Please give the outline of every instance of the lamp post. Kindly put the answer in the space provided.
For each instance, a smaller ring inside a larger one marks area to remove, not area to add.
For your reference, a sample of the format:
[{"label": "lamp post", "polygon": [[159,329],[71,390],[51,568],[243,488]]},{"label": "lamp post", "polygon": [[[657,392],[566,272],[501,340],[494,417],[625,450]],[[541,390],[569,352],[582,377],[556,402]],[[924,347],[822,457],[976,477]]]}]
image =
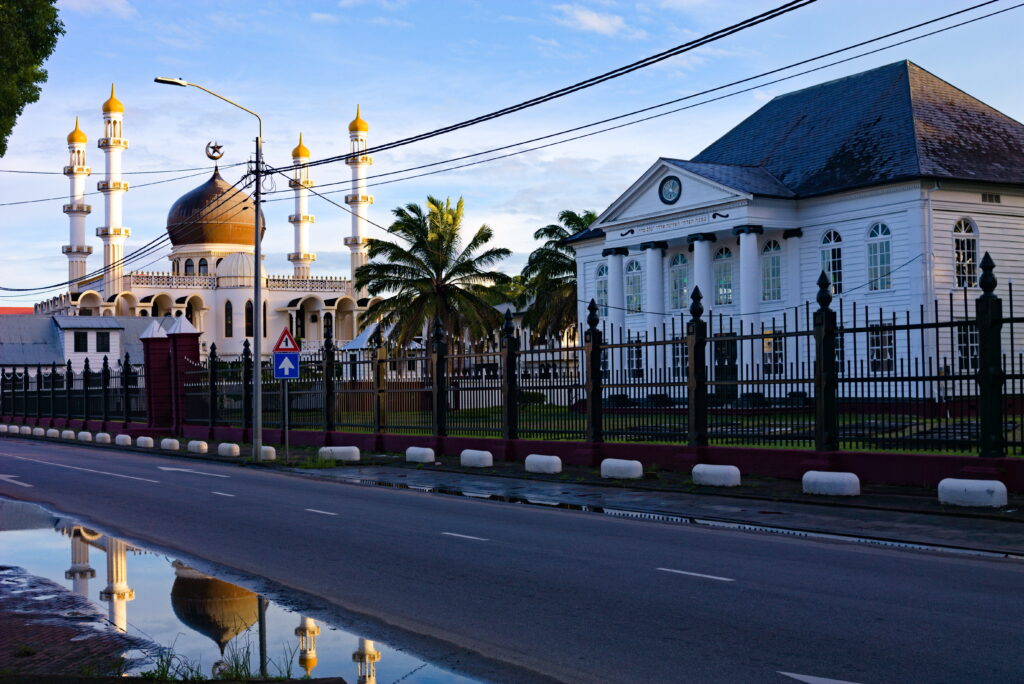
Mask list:
[{"label": "lamp post", "polygon": [[261,225],[260,221],[262,153],[262,120],[259,115],[229,99],[200,85],[177,78],[158,77],[153,80],[158,83],[183,87],[195,87],[224,101],[256,117],[258,122],[258,135],[255,146],[255,189],[254,193],[255,207],[254,230],[254,295],[253,318],[253,431],[253,456],[256,461],[262,460],[262,354],[261,343],[263,323],[262,318],[261,279]]}]

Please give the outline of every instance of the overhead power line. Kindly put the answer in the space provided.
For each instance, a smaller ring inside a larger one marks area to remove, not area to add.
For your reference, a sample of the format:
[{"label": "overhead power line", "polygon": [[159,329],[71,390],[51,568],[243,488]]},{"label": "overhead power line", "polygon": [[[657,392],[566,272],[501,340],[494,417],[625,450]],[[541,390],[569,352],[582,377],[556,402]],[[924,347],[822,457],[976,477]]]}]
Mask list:
[{"label": "overhead power line", "polygon": [[[213,169],[208,166],[202,167],[195,167],[175,169],[150,170],[128,171],[122,171],[120,175],[136,175],[155,174],[178,173],[197,171],[212,171]],[[32,170],[10,169],[0,169],[0,173],[35,175],[66,175],[61,171],[46,171]],[[247,164],[249,162],[238,162],[221,166],[220,168],[225,169]]]}]

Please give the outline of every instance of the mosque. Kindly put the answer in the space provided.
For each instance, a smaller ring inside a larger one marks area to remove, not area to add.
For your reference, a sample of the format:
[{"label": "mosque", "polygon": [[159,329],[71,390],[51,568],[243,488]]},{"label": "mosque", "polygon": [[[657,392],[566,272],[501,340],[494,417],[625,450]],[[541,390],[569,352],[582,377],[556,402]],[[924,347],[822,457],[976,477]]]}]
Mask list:
[{"label": "mosque", "polygon": [[[205,354],[213,342],[221,355],[241,354],[244,341],[254,335],[254,199],[225,181],[217,170],[204,183],[180,197],[170,208],[165,229],[171,245],[167,272],[137,272],[124,268],[125,245],[132,232],[123,222],[124,199],[130,185],[122,176],[122,157],[129,147],[124,128],[125,107],[111,86],[111,95],[102,105],[103,134],[96,144],[105,156],[105,174],[96,185],[104,200],[104,222],[95,231],[103,245],[102,273],[90,277],[89,260],[93,250],[86,237],[87,221],[93,209],[85,200],[86,179],[92,174],[87,159],[88,138],[78,122],[67,138],[69,159],[63,171],[70,181],[69,202],[62,207],[69,220],[69,241],[62,249],[68,264],[68,292],[36,305],[35,314],[72,316],[183,317],[200,332],[201,349]],[[365,293],[355,291],[351,278],[314,276],[310,271],[316,256],[309,242],[309,228],[315,219],[308,207],[309,190],[314,186],[307,167],[298,166],[288,183],[294,194],[294,213],[288,217],[294,232],[294,251],[287,256],[293,267],[292,274],[262,274],[263,349],[269,351],[280,330],[287,325],[304,349],[318,349],[327,336],[341,343],[357,336],[357,316],[370,302]],[[350,151],[357,155],[347,160],[352,175],[353,192],[344,198],[352,213],[351,234],[343,240],[350,251],[352,271],[367,262],[366,217],[374,198],[366,192],[366,171],[373,159],[365,154],[369,127],[358,109],[349,126]],[[309,161],[311,154],[300,136],[291,158],[296,166]],[[93,263],[93,274],[101,270]]]}]

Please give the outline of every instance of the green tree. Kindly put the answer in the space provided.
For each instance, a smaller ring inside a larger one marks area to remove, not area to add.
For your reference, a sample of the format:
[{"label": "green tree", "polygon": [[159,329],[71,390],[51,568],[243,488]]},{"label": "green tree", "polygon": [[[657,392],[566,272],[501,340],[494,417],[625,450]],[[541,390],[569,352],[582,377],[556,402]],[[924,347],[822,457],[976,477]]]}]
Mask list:
[{"label": "green tree", "polygon": [[577,311],[577,279],[575,253],[573,249],[564,243],[565,239],[589,227],[597,218],[597,214],[590,209],[580,213],[570,210],[564,210],[558,214],[559,224],[550,224],[534,232],[535,240],[543,240],[544,244],[531,253],[522,274],[528,284],[526,291],[531,299],[522,323],[536,335],[550,337],[558,337],[576,325]]},{"label": "green tree", "polygon": [[462,197],[453,207],[450,198],[443,201],[428,196],[426,212],[420,205],[411,203],[391,211],[396,219],[387,230],[398,240],[369,239],[369,262],[354,273],[356,289],[365,289],[371,296],[389,295],[370,305],[360,318],[360,327],[376,322],[397,345],[405,345],[422,332],[426,324],[439,317],[445,330],[452,334],[461,334],[464,330],[474,339],[485,337],[498,328],[502,319],[491,303],[496,287],[504,285],[508,278],[505,274],[490,269],[511,254],[509,249],[486,246],[493,238],[493,230],[485,224],[481,226],[465,241],[462,231],[464,204]]},{"label": "green tree", "polygon": [[8,138],[25,106],[38,100],[40,95],[40,85],[47,80],[47,72],[42,68],[42,64],[54,50],[59,36],[65,34],[64,26],[58,17],[55,0],[0,0],[0,97],[0,158],[6,154]]}]

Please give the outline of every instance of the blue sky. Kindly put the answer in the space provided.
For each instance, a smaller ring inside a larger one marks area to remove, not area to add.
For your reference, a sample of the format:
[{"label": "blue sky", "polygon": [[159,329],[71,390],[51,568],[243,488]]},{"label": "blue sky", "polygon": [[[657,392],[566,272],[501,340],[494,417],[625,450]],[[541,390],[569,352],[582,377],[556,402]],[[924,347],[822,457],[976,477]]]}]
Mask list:
[{"label": "blue sky", "polygon": [[[347,152],[347,126],[358,102],[370,125],[370,145],[405,137],[496,109],[617,67],[781,4],[781,0],[645,0],[578,0],[574,2],[471,0],[322,0],[304,2],[128,0],[60,0],[67,31],[46,66],[50,74],[40,101],[25,108],[0,168],[59,171],[66,161],[65,137],[78,114],[89,137],[90,191],[102,174],[102,153],[94,145],[101,129],[100,108],[113,80],[126,107],[124,130],[132,145],[125,155],[125,170],[156,170],[202,166],[204,143],[214,138],[225,144],[225,163],[247,160],[255,131],[252,118],[199,91],[155,85],[154,75],[179,76],[223,93],[264,116],[267,162],[283,166],[301,130],[314,158]],[[603,210],[659,156],[691,157],[777,94],[907,58],[1018,120],[1024,120],[1024,99],[1016,69],[1022,61],[1023,9],[836,67],[643,124],[468,169],[375,187],[371,219],[385,226],[395,205],[424,201],[426,195],[466,197],[468,225],[491,224],[500,243],[516,252],[506,269],[518,270],[533,245],[531,233],[566,208]],[[388,172],[538,136],[685,95],[913,24],[974,3],[937,0],[822,0],[816,4],[653,67],[550,103],[446,136],[376,155],[371,173]],[[64,281],[67,267],[59,247],[67,242],[67,221],[59,201],[0,208],[5,239],[0,254],[0,285],[33,286]],[[172,201],[205,179],[199,176],[128,192],[124,220],[133,231],[128,251],[161,234]],[[347,276],[349,260],[341,239],[350,233],[349,215],[314,197],[311,242],[319,257],[313,273]],[[266,204],[268,269],[290,274],[291,201]],[[0,202],[65,195],[68,185],[62,176],[2,175]],[[348,167],[337,164],[313,169],[318,185],[349,178]],[[103,223],[102,202],[96,196],[88,234]],[[146,259],[136,268],[166,272],[167,261]],[[99,240],[94,236],[90,270],[103,266]],[[133,176],[133,186],[165,176]],[[991,9],[1010,6],[1013,0],[1000,0]]]}]

